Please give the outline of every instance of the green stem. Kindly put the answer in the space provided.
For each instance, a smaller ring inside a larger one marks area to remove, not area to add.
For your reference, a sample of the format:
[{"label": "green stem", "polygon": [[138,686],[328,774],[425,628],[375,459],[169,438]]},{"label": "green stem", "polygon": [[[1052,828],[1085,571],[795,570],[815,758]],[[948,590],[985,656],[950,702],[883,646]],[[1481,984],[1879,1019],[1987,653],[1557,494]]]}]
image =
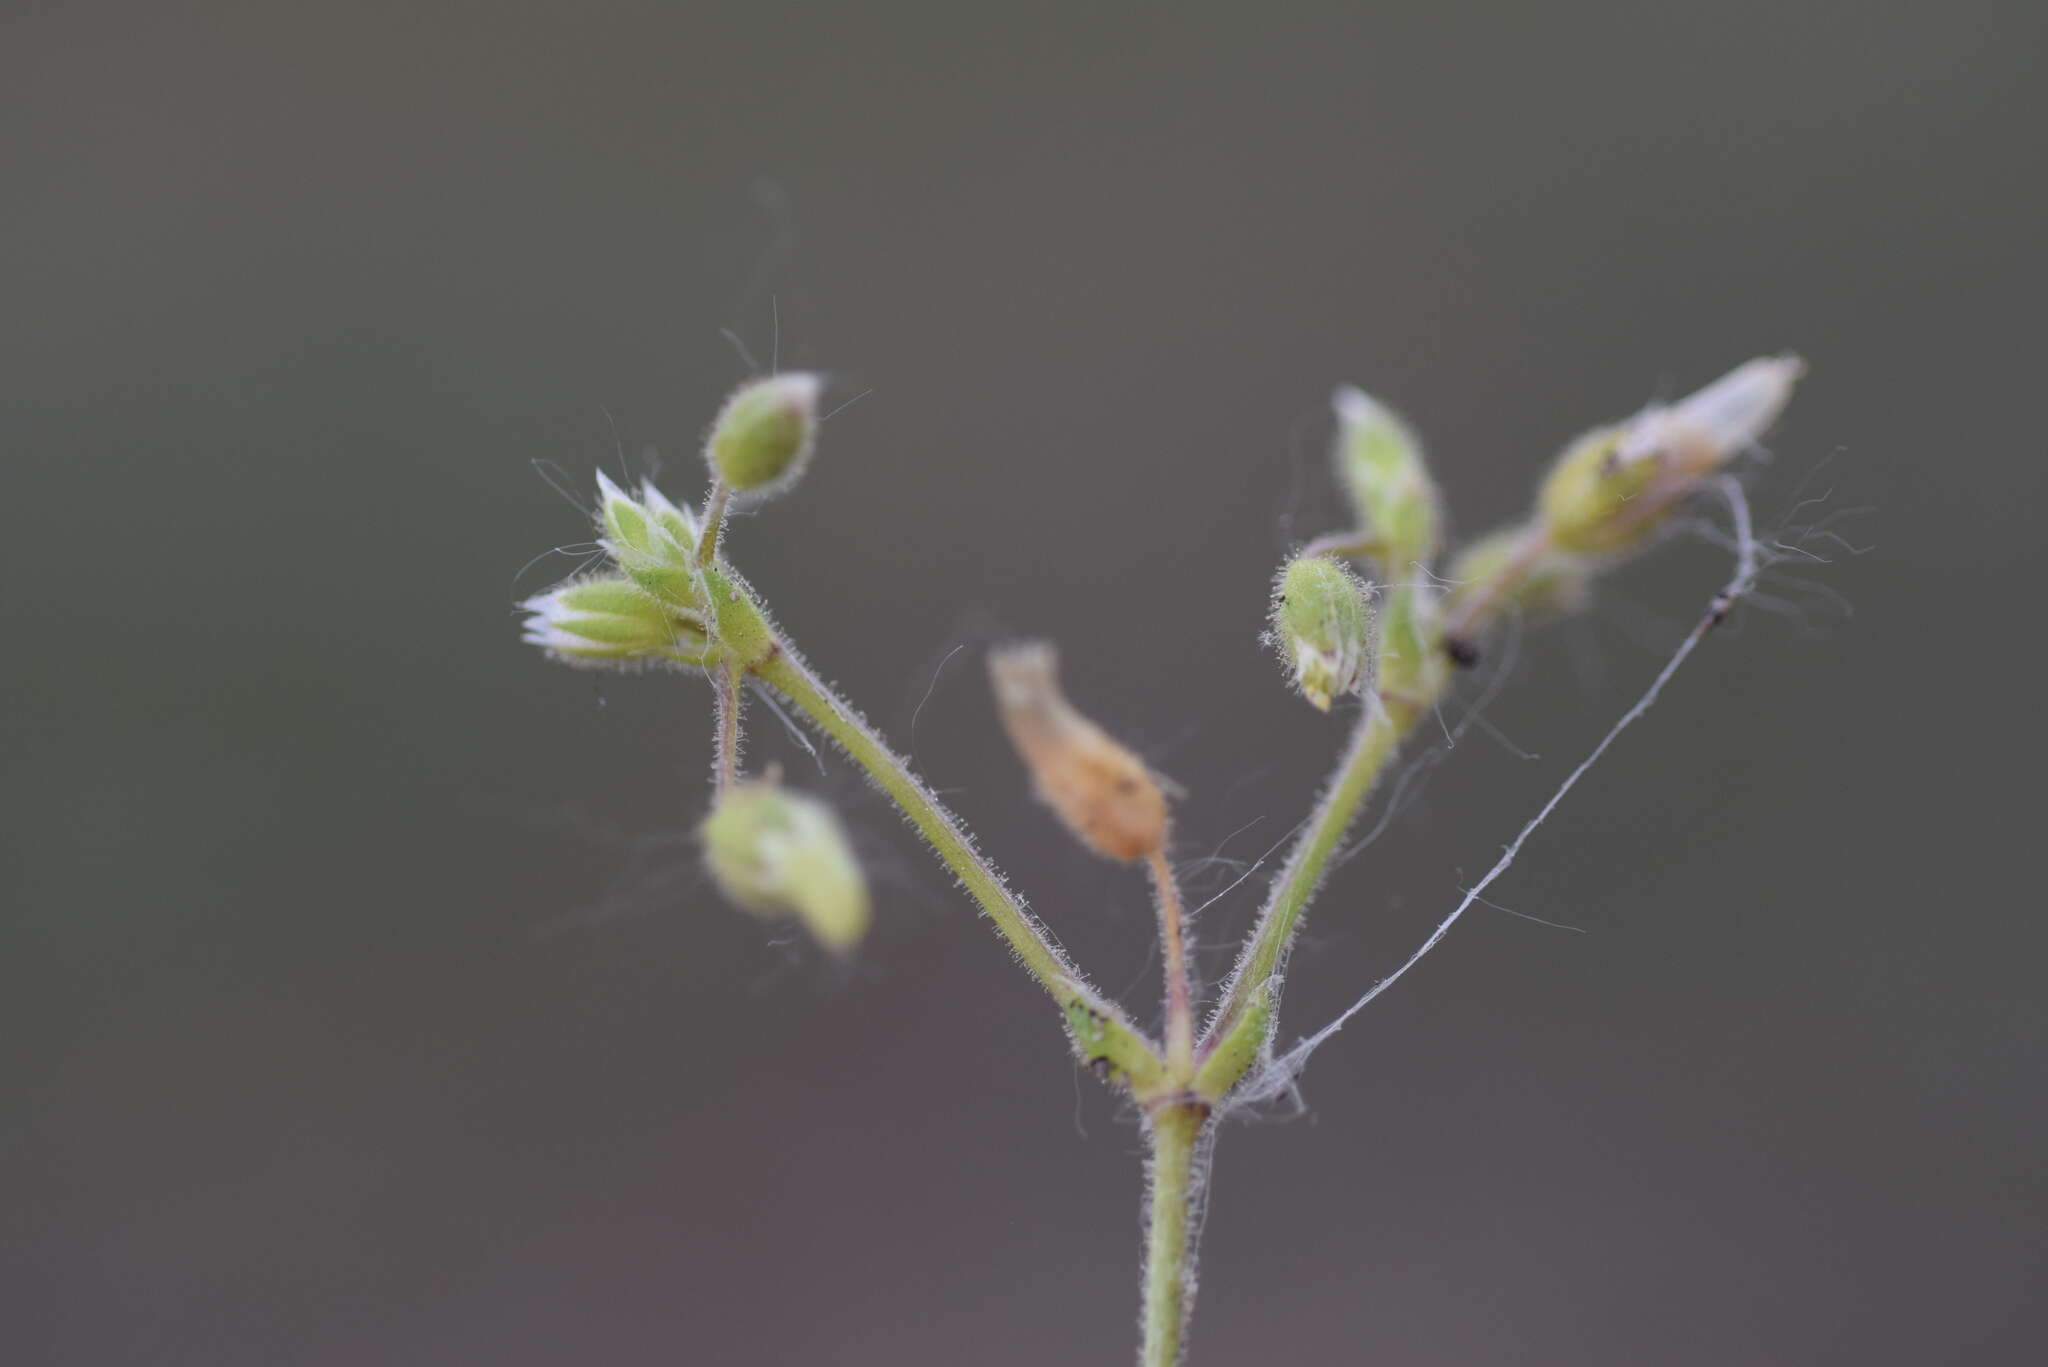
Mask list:
[{"label": "green stem", "polygon": [[1392,589],[1383,616],[1390,635],[1382,638],[1377,675],[1384,689],[1360,721],[1302,835],[1296,841],[1228,981],[1200,1045],[1196,1093],[1212,1101],[1217,1100],[1258,1061],[1275,1017],[1287,955],[1307,908],[1368,796],[1418,719],[1437,704],[1450,679],[1441,654],[1450,635],[1480,628],[1539,563],[1549,543],[1539,530],[1489,581],[1475,586],[1469,605],[1448,628],[1437,622],[1413,584]]},{"label": "green stem", "polygon": [[[1205,1050],[1214,1048],[1240,1023],[1251,1018],[1245,1009],[1264,994],[1285,967],[1286,954],[1309,903],[1325,877],[1329,863],[1420,709],[1404,701],[1368,707],[1304,831],[1291,849],[1254,930],[1227,983],[1205,1039]],[[1262,1021],[1271,1020],[1273,1002],[1267,999],[1266,1010],[1254,1014]]]},{"label": "green stem", "polygon": [[731,491],[722,479],[714,478],[705,506],[703,525],[699,535],[695,561],[700,570],[711,566],[716,560]]},{"label": "green stem", "polygon": [[1146,1256],[1142,1288],[1140,1367],[1176,1367],[1180,1360],[1195,1286],[1195,1252],[1200,1156],[1208,1137],[1209,1109],[1202,1104],[1166,1105],[1148,1119],[1148,1183]]},{"label": "green stem", "polygon": [[1553,549],[1549,534],[1541,522],[1529,524],[1522,534],[1520,544],[1490,580],[1473,586],[1442,631],[1441,638],[1454,641],[1467,640],[1496,614]]},{"label": "green stem", "polygon": [[740,687],[741,667],[729,661],[723,663],[717,672],[717,753],[715,773],[715,789],[722,794],[731,788],[738,778],[743,699]]},{"label": "green stem", "polygon": [[1086,983],[1048,931],[1007,887],[1000,874],[976,849],[957,820],[848,704],[810,670],[786,639],[777,638],[775,653],[754,667],[755,674],[788,699],[853,759],[900,809],[967,890],[1030,974],[1059,1002],[1082,1061],[1108,1077],[1124,1081],[1141,1101],[1169,1086],[1158,1047],[1133,1028],[1120,1010]]}]

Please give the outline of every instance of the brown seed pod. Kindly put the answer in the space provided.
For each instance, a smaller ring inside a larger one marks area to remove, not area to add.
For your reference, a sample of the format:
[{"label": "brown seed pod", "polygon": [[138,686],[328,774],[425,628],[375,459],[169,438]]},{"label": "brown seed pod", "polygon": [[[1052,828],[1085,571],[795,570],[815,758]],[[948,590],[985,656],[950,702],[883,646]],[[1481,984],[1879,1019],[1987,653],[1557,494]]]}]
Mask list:
[{"label": "brown seed pod", "polygon": [[1086,846],[1109,858],[1126,861],[1145,858],[1163,850],[1167,829],[1167,803],[1158,781],[1138,758],[1072,707],[1059,686],[1056,651],[1049,643],[1031,642],[1002,647],[990,653],[989,671],[1003,725],[1034,779],[1036,793]]}]

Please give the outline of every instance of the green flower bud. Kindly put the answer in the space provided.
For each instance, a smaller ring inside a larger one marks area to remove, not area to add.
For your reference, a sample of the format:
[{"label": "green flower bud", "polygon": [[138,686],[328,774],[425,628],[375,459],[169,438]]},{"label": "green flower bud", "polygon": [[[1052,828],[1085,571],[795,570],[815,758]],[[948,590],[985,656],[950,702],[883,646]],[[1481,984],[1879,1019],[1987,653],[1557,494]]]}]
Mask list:
[{"label": "green flower bud", "polygon": [[1705,480],[1732,456],[1755,442],[1783,410],[1805,365],[1795,356],[1755,359],[1678,403],[1652,406],[1627,422],[1596,430],[1575,441],[1558,460],[1538,494],[1538,511],[1554,545],[1565,551],[1611,556],[1637,547]]},{"label": "green flower bud", "polygon": [[871,923],[871,906],[864,876],[843,830],[830,808],[817,799],[785,790],[773,781],[743,781],[723,793],[701,829],[708,867],[724,894],[743,908],[759,916],[795,915],[819,942],[834,953],[845,954],[858,945]]},{"label": "green flower bud", "polygon": [[1421,445],[1408,425],[1389,409],[1355,387],[1341,386],[1332,399],[1338,422],[1334,456],[1336,469],[1360,523],[1376,543],[1375,559],[1390,577],[1405,578],[1413,567],[1428,565],[1439,549],[1441,521],[1439,494],[1425,464]]},{"label": "green flower bud", "polygon": [[823,383],[819,376],[807,373],[782,373],[747,383],[730,397],[716,419],[707,443],[707,458],[716,476],[736,495],[772,496],[795,481],[812,450],[818,425],[817,402]]},{"label": "green flower bud", "polygon": [[702,664],[707,644],[701,620],[653,598],[626,577],[602,575],[569,582],[520,604],[528,614],[522,638],[565,663],[587,667],[626,666],[651,662]]},{"label": "green flower bud", "polygon": [[1271,614],[1272,630],[1270,636],[1297,688],[1314,707],[1327,711],[1335,697],[1361,691],[1367,680],[1371,626],[1370,588],[1335,558],[1305,555],[1287,565],[1277,580]]},{"label": "green flower bud", "polygon": [[1627,426],[1601,428],[1578,439],[1561,456],[1539,491],[1538,508],[1553,543],[1562,549],[1591,554],[1609,554],[1629,548],[1645,538],[1668,510],[1671,499],[1648,497],[1664,479],[1663,460],[1653,452],[1643,459],[1623,460],[1621,453]]},{"label": "green flower bud", "polygon": [[694,614],[703,612],[699,579],[693,559],[699,531],[696,517],[687,509],[671,503],[649,482],[643,482],[638,500],[624,492],[603,473],[598,472],[600,541],[621,571],[652,596],[673,607]]}]

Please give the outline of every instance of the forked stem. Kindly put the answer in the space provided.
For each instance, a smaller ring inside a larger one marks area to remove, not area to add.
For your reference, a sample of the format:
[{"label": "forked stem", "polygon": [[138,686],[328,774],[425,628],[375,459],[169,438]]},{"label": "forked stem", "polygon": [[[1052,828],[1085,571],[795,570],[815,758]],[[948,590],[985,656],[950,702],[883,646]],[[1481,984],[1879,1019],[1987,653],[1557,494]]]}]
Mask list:
[{"label": "forked stem", "polygon": [[1023,965],[1059,1004],[1082,1061],[1106,1077],[1123,1081],[1140,1100],[1160,1094],[1168,1085],[1159,1048],[1130,1024],[1122,1011],[1088,984],[1047,930],[1012,892],[994,867],[979,853],[955,817],[851,707],[809,669],[786,639],[778,637],[773,653],[752,671],[785,697],[859,765],[905,815],[970,894]]},{"label": "forked stem", "polygon": [[[1292,846],[1198,1047],[1205,1061],[1203,1095],[1218,1097],[1236,1083],[1261,1054],[1277,1008],[1288,953],[1305,913],[1368,797],[1418,720],[1436,705],[1449,682],[1447,670],[1410,670],[1409,692],[1386,691],[1371,699],[1303,831]],[[1415,585],[1398,586],[1388,602],[1387,619],[1408,623],[1413,635],[1406,648],[1434,655],[1446,642],[1480,630],[1542,561],[1550,546],[1547,536],[1537,532],[1488,581],[1475,585],[1467,607],[1449,625],[1436,625],[1420,612]]]}]

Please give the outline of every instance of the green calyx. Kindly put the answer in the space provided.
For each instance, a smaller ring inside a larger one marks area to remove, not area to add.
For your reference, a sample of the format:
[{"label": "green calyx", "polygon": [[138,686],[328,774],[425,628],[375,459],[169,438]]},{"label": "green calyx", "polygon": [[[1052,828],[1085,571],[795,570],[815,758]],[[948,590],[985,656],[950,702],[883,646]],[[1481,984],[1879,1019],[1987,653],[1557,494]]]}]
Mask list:
[{"label": "green calyx", "polygon": [[806,373],[784,373],[746,383],[729,398],[714,423],[706,445],[707,460],[718,479],[736,495],[768,496],[781,490],[797,479],[813,448],[818,425],[817,402],[823,385],[820,376]]},{"label": "green calyx", "polygon": [[522,603],[528,615],[523,638],[566,663],[589,666],[622,666],[653,662],[665,662],[702,666],[708,649],[702,617],[660,601],[623,576],[600,575],[573,581]]},{"label": "green calyx", "polygon": [[1614,426],[1593,431],[1575,441],[1558,460],[1538,493],[1538,512],[1554,546],[1563,551],[1594,555],[1614,554],[1633,548],[1650,534],[1669,511],[1673,501],[1658,495],[1668,456],[1656,448],[1632,451],[1624,448],[1627,426]]},{"label": "green calyx", "polygon": [[1302,556],[1288,564],[1277,579],[1271,613],[1271,637],[1296,688],[1311,705],[1327,712],[1335,698],[1362,689],[1368,666],[1371,629],[1370,589],[1359,577],[1331,556]]},{"label": "green calyx", "polygon": [[838,954],[850,953],[865,935],[873,917],[865,878],[846,835],[830,808],[815,798],[786,790],[771,781],[739,782],[723,793],[701,829],[707,863],[724,895],[743,908],[761,916],[794,915],[821,945]]},{"label": "green calyx", "polygon": [[670,502],[649,483],[643,483],[638,498],[626,493],[600,471],[598,477],[600,542],[620,571],[651,596],[679,610],[701,615],[705,608],[693,559],[700,531],[693,513]]},{"label": "green calyx", "polygon": [[727,659],[743,668],[751,669],[767,661],[778,648],[772,626],[744,583],[727,569],[716,567],[703,570],[703,585],[707,594],[718,647]]}]

